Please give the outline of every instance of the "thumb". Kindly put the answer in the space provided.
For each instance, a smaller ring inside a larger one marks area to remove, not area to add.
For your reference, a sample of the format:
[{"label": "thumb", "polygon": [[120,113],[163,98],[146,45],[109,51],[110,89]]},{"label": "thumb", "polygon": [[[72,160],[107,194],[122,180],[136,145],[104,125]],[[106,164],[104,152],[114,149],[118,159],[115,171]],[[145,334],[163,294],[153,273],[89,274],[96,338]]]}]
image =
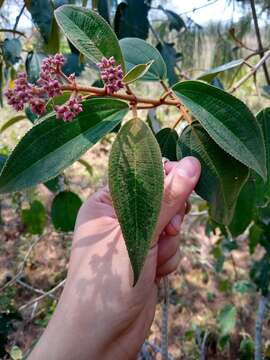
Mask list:
[{"label": "thumb", "polygon": [[201,169],[199,161],[193,157],[186,157],[176,163],[170,172],[165,178],[164,185],[164,193],[159,218],[156,229],[156,234],[155,239],[158,239],[160,235],[165,227],[177,213],[185,210],[185,205],[188,198],[190,194],[195,187],[199,179]]}]

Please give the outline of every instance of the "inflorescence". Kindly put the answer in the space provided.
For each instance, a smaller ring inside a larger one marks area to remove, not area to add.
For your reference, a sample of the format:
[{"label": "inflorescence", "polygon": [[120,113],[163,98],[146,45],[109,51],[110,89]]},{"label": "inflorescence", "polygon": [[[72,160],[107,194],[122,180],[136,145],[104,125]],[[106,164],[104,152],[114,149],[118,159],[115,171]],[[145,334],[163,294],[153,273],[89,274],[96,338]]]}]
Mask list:
[{"label": "inflorescence", "polygon": [[[53,56],[50,56],[42,61],[41,70],[37,81],[37,85],[30,84],[27,80],[27,73],[18,73],[17,77],[14,81],[14,88],[6,90],[5,94],[7,98],[7,102],[17,111],[23,110],[24,106],[28,104],[32,112],[39,116],[45,112],[46,108],[46,102],[50,99],[62,93],[62,84],[74,85],[74,91],[68,100],[64,104],[55,106],[56,118],[71,122],[73,118],[82,111],[82,97],[77,94],[74,73],[67,77],[62,73],[61,68],[65,61],[64,55],[58,53]],[[113,57],[108,59],[104,57],[97,65],[100,70],[101,75],[105,88],[107,94],[112,94],[123,88],[123,73],[121,65],[115,66],[115,61]]]}]

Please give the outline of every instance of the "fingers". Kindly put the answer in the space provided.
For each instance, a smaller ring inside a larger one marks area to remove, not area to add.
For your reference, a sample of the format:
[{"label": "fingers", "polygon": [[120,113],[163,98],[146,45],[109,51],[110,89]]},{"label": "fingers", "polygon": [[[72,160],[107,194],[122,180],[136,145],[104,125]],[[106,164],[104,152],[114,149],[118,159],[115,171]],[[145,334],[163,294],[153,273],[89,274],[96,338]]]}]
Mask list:
[{"label": "fingers", "polygon": [[[185,212],[186,204],[188,197],[193,190],[197,183],[200,175],[200,163],[196,158],[192,157],[187,157],[178,162],[167,163],[165,164],[168,175],[165,177],[164,192],[163,200],[159,217],[158,224],[157,222],[155,241],[157,241],[164,228],[169,224],[171,220],[176,214]],[[171,229],[167,229],[168,231],[173,230]]]},{"label": "fingers", "polygon": [[173,256],[168,259],[163,265],[157,267],[157,271],[156,276],[159,277],[163,277],[168,275],[176,270],[179,264],[180,260],[180,250],[178,247],[177,250]]},{"label": "fingers", "polygon": [[158,243],[157,268],[163,265],[172,257],[173,257],[179,248],[180,242],[180,237],[178,233],[176,236],[164,236]]}]

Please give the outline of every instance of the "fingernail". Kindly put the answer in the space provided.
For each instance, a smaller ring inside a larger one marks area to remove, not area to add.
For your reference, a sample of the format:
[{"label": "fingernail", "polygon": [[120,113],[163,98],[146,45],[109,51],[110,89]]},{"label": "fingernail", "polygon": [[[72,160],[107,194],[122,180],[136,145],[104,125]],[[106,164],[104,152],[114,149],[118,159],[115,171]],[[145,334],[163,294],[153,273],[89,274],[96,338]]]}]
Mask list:
[{"label": "fingernail", "polygon": [[172,218],[171,223],[177,232],[178,231],[180,230],[181,222],[182,224],[182,219],[181,215],[177,214]]},{"label": "fingernail", "polygon": [[198,173],[199,161],[195,158],[190,156],[184,158],[180,161],[178,167],[177,165],[177,170],[180,175],[186,177],[193,177]]}]

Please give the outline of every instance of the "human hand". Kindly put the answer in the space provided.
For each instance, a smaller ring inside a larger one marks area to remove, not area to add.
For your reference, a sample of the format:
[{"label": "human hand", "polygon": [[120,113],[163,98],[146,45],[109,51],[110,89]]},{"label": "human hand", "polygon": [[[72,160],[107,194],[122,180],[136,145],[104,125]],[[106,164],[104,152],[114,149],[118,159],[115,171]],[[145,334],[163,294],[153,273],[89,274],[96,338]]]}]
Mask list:
[{"label": "human hand", "polygon": [[195,158],[187,157],[178,162],[165,162],[165,176],[164,195],[161,210],[152,244],[137,284],[133,287],[132,271],[127,251],[118,221],[114,211],[109,193],[106,189],[101,190],[88,199],[81,208],[77,219],[70,261],[67,283],[54,315],[39,343],[31,354],[30,359],[48,359],[52,360],[71,359],[82,360],[86,359],[103,360],[112,359],[123,360],[134,359],[139,351],[147,335],[153,320],[157,298],[157,284],[156,280],[176,270],[180,257],[179,245],[180,241],[179,235],[180,225],[185,214],[186,201],[197,183],[200,173],[200,164]]}]

